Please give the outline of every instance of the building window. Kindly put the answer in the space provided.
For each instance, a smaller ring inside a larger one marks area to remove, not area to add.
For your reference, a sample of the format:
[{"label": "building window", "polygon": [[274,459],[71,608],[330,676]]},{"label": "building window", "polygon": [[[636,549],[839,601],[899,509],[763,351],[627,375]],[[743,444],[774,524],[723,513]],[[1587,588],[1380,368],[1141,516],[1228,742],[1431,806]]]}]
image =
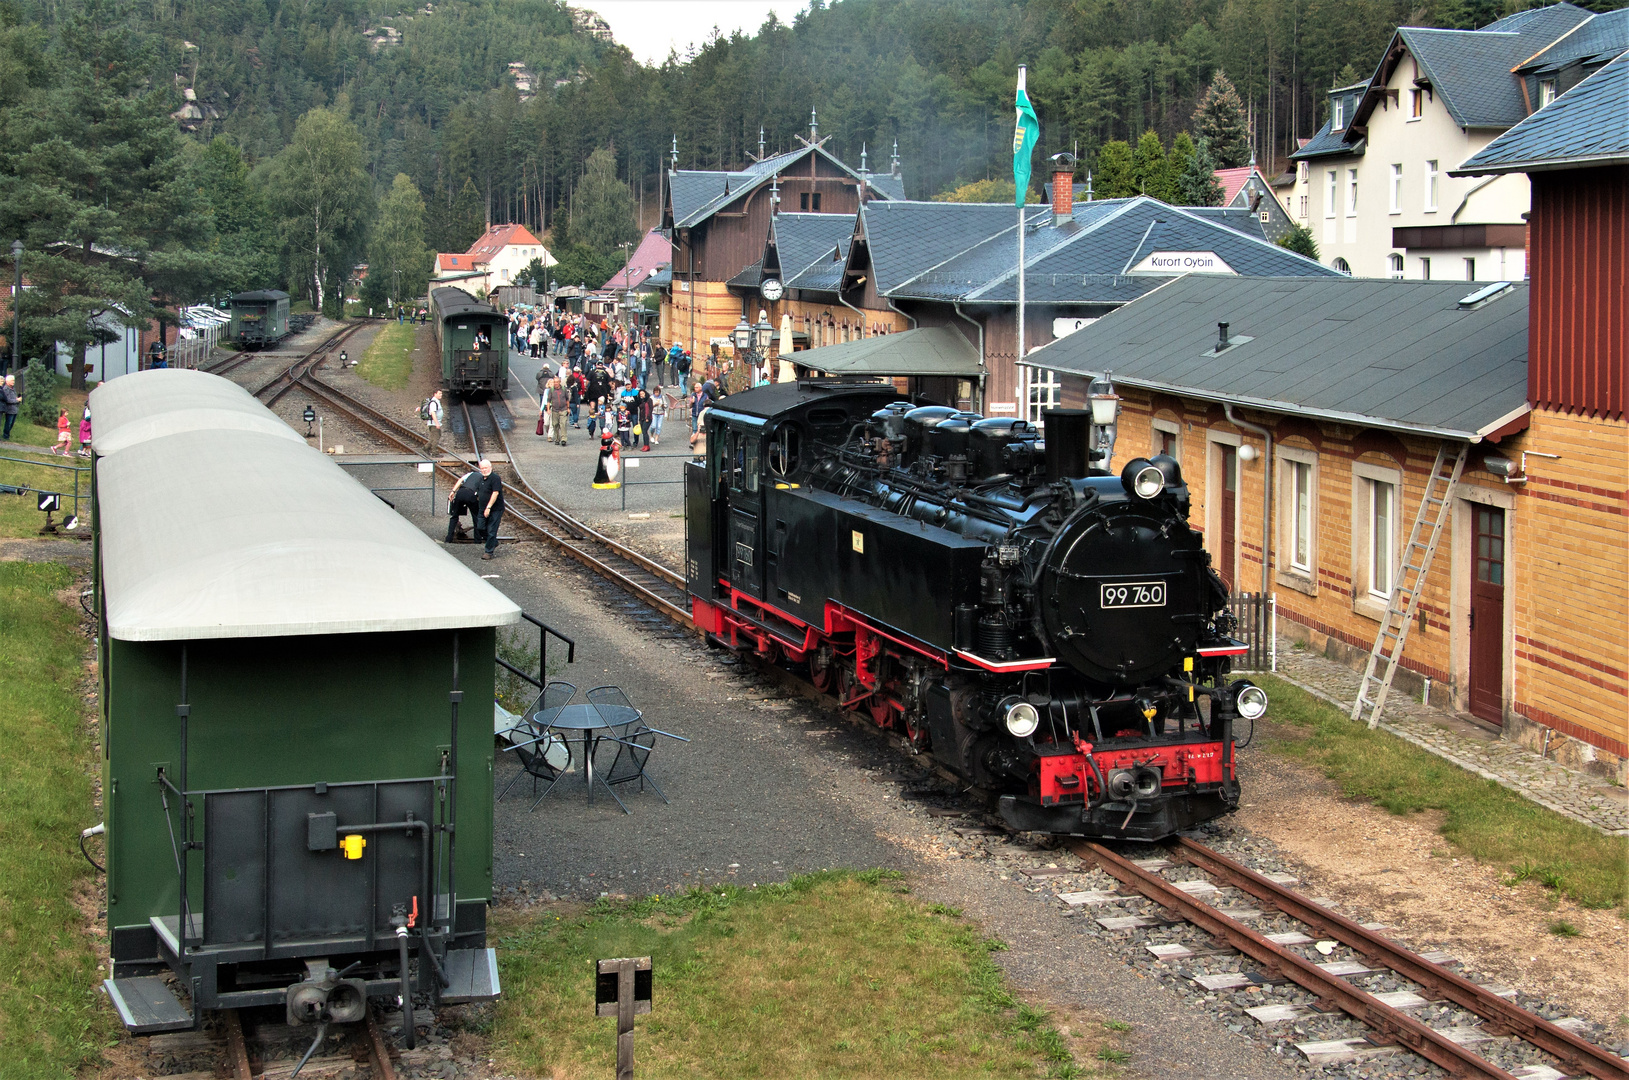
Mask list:
[{"label": "building window", "polygon": [[1425,166],[1424,193],[1424,211],[1429,212],[1435,212],[1438,207],[1438,161],[1434,159],[1426,161]]},{"label": "building window", "polygon": [[1309,198],[1306,194],[1299,196],[1299,215],[1300,219],[1305,220],[1308,216],[1308,208]]},{"label": "building window", "polygon": [[1396,484],[1376,479],[1367,479],[1369,528],[1368,589],[1372,597],[1389,599],[1393,584],[1396,519]]},{"label": "building window", "polygon": [[1423,115],[1424,90],[1420,88],[1410,89],[1410,120],[1419,120]]},{"label": "building window", "polygon": [[1422,257],[1420,261],[1421,263],[1421,280],[1427,281],[1432,280],[1431,271],[1431,259],[1428,257]]},{"label": "building window", "polygon": [[1181,426],[1179,422],[1155,418],[1152,422],[1152,430],[1151,449],[1154,454],[1163,454],[1180,461],[1180,448]]},{"label": "building window", "polygon": [[1475,270],[1475,261],[1474,257],[1468,257],[1464,259],[1465,280],[1471,282],[1476,281]]},{"label": "building window", "polygon": [[1331,169],[1326,172],[1326,218],[1332,218],[1336,216],[1336,210],[1338,194],[1338,170]]},{"label": "building window", "polygon": [[1297,163],[1297,181],[1303,183],[1307,181],[1308,177],[1308,164],[1304,160]]},{"label": "building window", "polygon": [[1352,275],[1352,270],[1349,263],[1344,258],[1338,257],[1333,260],[1332,268],[1343,274],[1350,276]]},{"label": "building window", "polygon": [[1336,98],[1332,103],[1332,116],[1331,131],[1341,131],[1345,125],[1345,98]]},{"label": "building window", "polygon": [[1402,280],[1404,277],[1404,258],[1401,254],[1393,253],[1388,256],[1389,277],[1394,280]]},{"label": "building window", "polygon": [[1286,460],[1287,481],[1285,494],[1289,501],[1287,521],[1289,535],[1287,547],[1290,565],[1293,570],[1311,577],[1314,564],[1314,526],[1315,522],[1313,472],[1311,461]]},{"label": "building window", "polygon": [[800,210],[807,213],[809,209],[809,192],[800,193]]},{"label": "building window", "polygon": [[1056,408],[1058,404],[1061,386],[1057,372],[1052,370],[1024,367],[1020,368],[1025,408],[1024,420],[1040,425],[1042,410]]},{"label": "building window", "polygon": [[815,191],[810,198],[810,203],[811,211],[816,213],[821,212],[821,193]]},{"label": "building window", "polygon": [[1403,166],[1399,163],[1395,163],[1390,166],[1389,189],[1389,213],[1398,214],[1402,211],[1401,202],[1402,180]]},{"label": "building window", "polygon": [[1357,168],[1348,168],[1347,173],[1347,183],[1345,217],[1355,217],[1357,213],[1358,173]]},{"label": "building window", "polygon": [[1555,78],[1539,80],[1539,107],[1544,108],[1553,102],[1557,96],[1557,82]]}]

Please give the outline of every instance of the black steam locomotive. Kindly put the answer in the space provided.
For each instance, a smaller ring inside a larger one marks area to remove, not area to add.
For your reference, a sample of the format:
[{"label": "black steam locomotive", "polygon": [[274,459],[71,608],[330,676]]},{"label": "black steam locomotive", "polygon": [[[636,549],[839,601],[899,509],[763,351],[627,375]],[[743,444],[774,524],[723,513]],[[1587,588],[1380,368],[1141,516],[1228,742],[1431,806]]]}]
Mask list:
[{"label": "black steam locomotive", "polygon": [[1002,817],[1018,829],[1112,837],[1157,838],[1230,811],[1238,804],[1232,724],[1264,713],[1267,701],[1259,687],[1225,677],[1245,645],[1233,638],[1226,589],[1187,519],[1190,500],[1176,460],[1135,458],[1116,476],[1092,465],[1110,456],[1087,411],[1055,410],[1045,414],[1046,438],[1024,421],[901,402],[890,384],[813,381],[770,386],[730,396],[708,413],[706,463],[686,466],[687,576],[695,624],[723,644],[778,662],[804,665],[816,686],[903,736],[979,787],[998,794]]}]

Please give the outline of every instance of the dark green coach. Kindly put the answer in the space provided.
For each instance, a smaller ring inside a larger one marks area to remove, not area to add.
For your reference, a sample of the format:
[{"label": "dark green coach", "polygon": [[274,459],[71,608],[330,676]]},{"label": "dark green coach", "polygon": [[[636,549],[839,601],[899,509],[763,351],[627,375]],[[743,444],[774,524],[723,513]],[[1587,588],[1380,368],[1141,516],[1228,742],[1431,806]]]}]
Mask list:
[{"label": "dark green coach", "polygon": [[105,986],[129,1029],[143,1033],[196,1027],[203,1010],[283,1004],[291,1023],[360,1021],[374,998],[404,1006],[411,1045],[413,995],[449,1003],[498,995],[495,955],[485,941],[492,876],[492,704],[496,628],[520,621],[520,609],[397,514],[234,383],[196,371],[156,370],[109,381],[91,395],[98,422],[94,482],[108,912],[113,971]]}]

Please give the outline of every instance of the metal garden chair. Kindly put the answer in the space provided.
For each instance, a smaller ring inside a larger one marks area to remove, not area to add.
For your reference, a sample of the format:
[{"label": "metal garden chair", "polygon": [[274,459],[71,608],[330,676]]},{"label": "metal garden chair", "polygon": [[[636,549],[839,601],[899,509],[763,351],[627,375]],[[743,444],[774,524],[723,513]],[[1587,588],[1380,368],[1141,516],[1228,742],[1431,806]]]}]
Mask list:
[{"label": "metal garden chair", "polygon": [[[670,802],[646,769],[658,735],[688,743],[688,738],[652,728],[644,723],[642,715],[618,686],[593,687],[586,695],[590,703],[612,715],[611,710],[622,709],[629,710],[625,731],[620,735],[606,734],[595,739],[595,749],[607,742],[617,745],[616,755],[609,770],[596,777],[626,813],[631,813],[615,790],[617,786],[637,782],[642,792],[647,782],[664,803]],[[622,724],[607,724],[608,728]]]},{"label": "metal garden chair", "polygon": [[[522,766],[498,797],[500,802],[522,775],[531,775],[532,789],[536,798],[532,806],[533,810],[565,774],[570,762],[569,750],[563,740],[548,731],[548,720],[575,697],[577,690],[573,684],[553,681],[546,686],[523,722],[515,730],[528,736],[503,749],[504,752],[514,752]],[[539,794],[536,787],[539,779],[548,781],[548,786]]]}]

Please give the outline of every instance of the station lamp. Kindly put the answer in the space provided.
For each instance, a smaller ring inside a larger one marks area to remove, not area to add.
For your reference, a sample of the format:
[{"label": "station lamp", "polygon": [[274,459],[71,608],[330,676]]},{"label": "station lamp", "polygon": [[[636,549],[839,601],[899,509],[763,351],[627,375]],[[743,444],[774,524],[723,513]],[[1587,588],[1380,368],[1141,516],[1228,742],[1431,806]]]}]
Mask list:
[{"label": "station lamp", "polygon": [[754,341],[756,349],[761,353],[767,352],[774,338],[774,328],[767,320],[767,312],[760,311],[759,320],[753,327]]},{"label": "station lamp", "polygon": [[1115,424],[1121,399],[1115,390],[1112,380],[1112,373],[1106,373],[1102,378],[1094,379],[1089,386],[1088,395],[1093,425],[1100,427],[1109,427]]},{"label": "station lamp", "polygon": [[737,354],[744,354],[752,347],[753,335],[753,328],[747,323],[744,314],[731,334],[731,339]]}]

